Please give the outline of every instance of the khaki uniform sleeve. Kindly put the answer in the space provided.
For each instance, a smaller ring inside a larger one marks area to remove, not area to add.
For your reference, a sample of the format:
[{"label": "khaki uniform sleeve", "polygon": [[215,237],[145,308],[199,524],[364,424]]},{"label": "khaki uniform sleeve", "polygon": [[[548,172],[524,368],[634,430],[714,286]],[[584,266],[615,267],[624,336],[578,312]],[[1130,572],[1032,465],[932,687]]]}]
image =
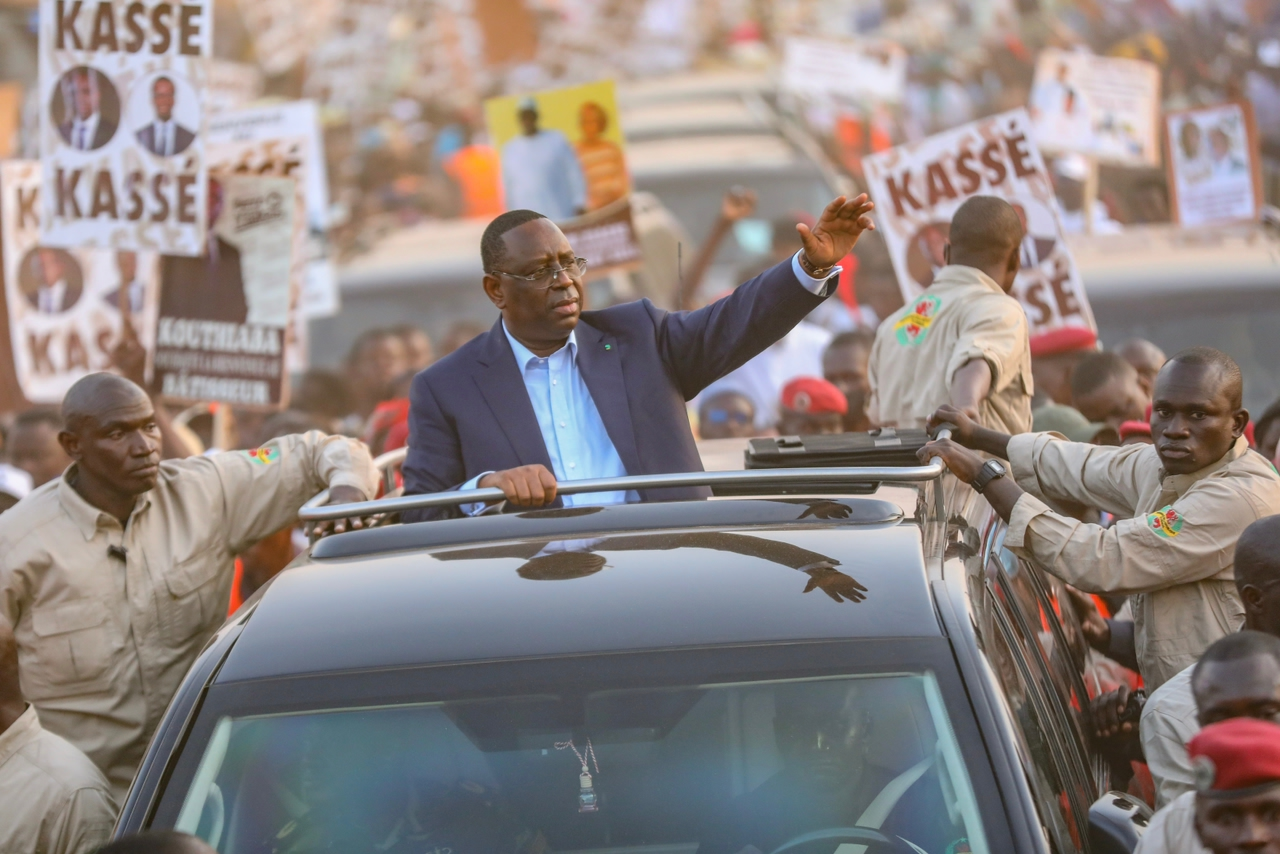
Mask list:
[{"label": "khaki uniform sleeve", "polygon": [[[1244,529],[1258,517],[1227,482],[1211,478],[1199,483],[1168,508],[1137,518],[1125,519],[1106,529],[1056,514],[1032,494],[1024,494],[1016,504],[1011,515],[1006,542],[1015,552],[1085,592],[1128,594],[1148,593],[1216,576],[1232,564],[1234,545]],[[1080,499],[1087,502],[1093,497],[1085,491]]]},{"label": "khaki uniform sleeve", "polygon": [[950,388],[957,372],[969,362],[980,359],[988,363],[992,374],[991,393],[1002,391],[1019,376],[1028,345],[1028,334],[1025,314],[1016,300],[994,297],[980,299],[968,310],[945,370],[946,385]]},{"label": "khaki uniform sleeve", "polygon": [[231,553],[237,553],[266,536],[296,521],[298,511],[304,503],[325,488],[342,485],[357,487],[367,500],[376,494],[378,478],[367,448],[363,443],[343,436],[329,436],[317,430],[305,434],[280,437],[254,450],[220,453],[213,459],[221,480],[227,518],[226,535]]},{"label": "khaki uniform sleeve", "polygon": [[82,788],[72,793],[62,814],[58,819],[48,854],[90,854],[109,841],[115,823],[117,812],[116,807],[109,794],[104,789]]},{"label": "khaki uniform sleeve", "polygon": [[1067,500],[1104,510],[1122,517],[1131,517],[1137,512],[1136,503],[1141,492],[1139,477],[1144,453],[1154,453],[1150,446],[1140,445],[1118,448],[1070,442],[1057,433],[1035,433],[1013,436],[1008,445],[1010,468],[1019,486],[1036,497],[1053,501]]}]

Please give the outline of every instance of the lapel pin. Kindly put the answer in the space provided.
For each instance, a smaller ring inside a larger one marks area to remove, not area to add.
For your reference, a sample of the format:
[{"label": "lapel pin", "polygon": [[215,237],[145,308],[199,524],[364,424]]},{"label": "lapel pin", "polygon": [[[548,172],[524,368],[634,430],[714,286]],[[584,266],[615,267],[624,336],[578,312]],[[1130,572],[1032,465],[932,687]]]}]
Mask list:
[{"label": "lapel pin", "polygon": [[604,347],[604,349],[609,350],[611,349],[611,344],[605,344]]}]

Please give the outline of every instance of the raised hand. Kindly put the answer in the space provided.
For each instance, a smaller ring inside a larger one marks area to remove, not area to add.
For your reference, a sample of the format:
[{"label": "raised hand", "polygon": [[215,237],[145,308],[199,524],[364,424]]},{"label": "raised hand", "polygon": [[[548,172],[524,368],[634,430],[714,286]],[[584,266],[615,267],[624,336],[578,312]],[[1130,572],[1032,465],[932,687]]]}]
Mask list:
[{"label": "raised hand", "polygon": [[796,225],[804,247],[804,257],[814,269],[824,269],[835,265],[850,252],[863,232],[876,229],[869,213],[875,208],[865,192],[850,201],[843,196],[838,197],[826,207],[812,228],[802,223]]},{"label": "raised hand", "polygon": [[865,600],[867,588],[852,577],[830,566],[802,570],[810,577],[803,592],[808,593],[818,588],[836,603],[849,602],[858,603]]},{"label": "raised hand", "polygon": [[755,211],[757,203],[757,195],[754,190],[743,187],[733,187],[723,196],[720,215],[722,219],[730,223],[735,223],[751,215]]}]

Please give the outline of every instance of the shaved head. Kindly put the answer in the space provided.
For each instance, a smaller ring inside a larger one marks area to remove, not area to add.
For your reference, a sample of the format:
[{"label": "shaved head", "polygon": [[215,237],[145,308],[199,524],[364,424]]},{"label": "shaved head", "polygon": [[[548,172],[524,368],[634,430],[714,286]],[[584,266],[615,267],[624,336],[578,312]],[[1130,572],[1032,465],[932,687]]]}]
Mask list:
[{"label": "shaved head", "polygon": [[1211,347],[1199,346],[1180,351],[1167,361],[1166,365],[1180,364],[1214,371],[1215,384],[1226,397],[1232,407],[1238,409],[1243,406],[1243,379],[1241,370],[1235,360],[1223,352]]},{"label": "shaved head", "polygon": [[982,269],[1003,263],[1013,251],[1017,250],[1024,236],[1024,227],[1016,210],[1005,200],[992,196],[974,196],[962,204],[953,217],[950,228],[951,263],[976,267]]},{"label": "shaved head", "polygon": [[64,398],[62,406],[62,418],[66,430],[72,433],[81,433],[87,419],[101,420],[109,411],[150,400],[145,391],[129,380],[111,373],[100,372],[85,376],[71,387]]},{"label": "shaved head", "polygon": [[1263,584],[1280,582],[1280,516],[1271,516],[1255,521],[1246,528],[1237,542],[1234,561],[1234,572],[1238,584]]}]

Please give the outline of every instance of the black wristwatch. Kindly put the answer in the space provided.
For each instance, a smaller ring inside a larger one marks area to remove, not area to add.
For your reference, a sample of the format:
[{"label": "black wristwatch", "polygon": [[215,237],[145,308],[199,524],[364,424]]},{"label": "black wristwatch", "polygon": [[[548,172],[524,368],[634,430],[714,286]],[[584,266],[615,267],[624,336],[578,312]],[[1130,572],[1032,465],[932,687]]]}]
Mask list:
[{"label": "black wristwatch", "polygon": [[1008,472],[1004,464],[994,459],[984,463],[971,485],[974,490],[981,494],[993,480],[1006,476]]}]

